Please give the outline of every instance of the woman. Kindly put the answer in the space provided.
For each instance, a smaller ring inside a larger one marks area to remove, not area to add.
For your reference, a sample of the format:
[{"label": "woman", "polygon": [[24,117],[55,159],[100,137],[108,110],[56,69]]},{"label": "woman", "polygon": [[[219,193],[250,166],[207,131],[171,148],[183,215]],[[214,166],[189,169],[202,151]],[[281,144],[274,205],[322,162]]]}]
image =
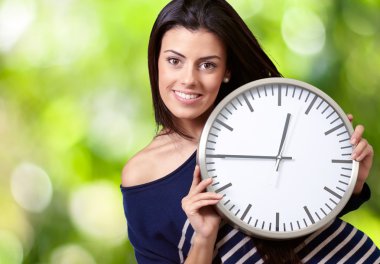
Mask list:
[{"label": "woman", "polygon": [[[365,235],[338,219],[331,225],[300,241],[282,243],[279,252],[276,244],[248,237],[226,224],[221,224],[221,219],[212,207],[221,199],[220,195],[204,191],[211,183],[211,179],[201,181],[199,169],[195,164],[195,154],[202,129],[210,113],[216,104],[230,92],[245,83],[262,78],[281,76],[241,18],[225,0],[173,0],[160,13],[152,29],[149,45],[148,58],[152,94],[158,133],[151,143],[131,159],[124,168],[122,178],[122,193],[130,240],[134,247],[136,257],[139,263],[238,263],[259,261],[280,262],[314,262],[318,259],[337,260],[344,257],[342,252],[349,249],[353,252],[348,261],[359,259],[372,261],[380,256],[379,251]],[[369,198],[369,190],[364,184],[372,164],[373,152],[372,148],[362,136],[364,130],[363,126],[357,126],[350,142],[356,145],[354,159],[361,162],[358,182],[354,189],[355,194],[346,210],[356,209],[363,202]],[[308,245],[315,246],[334,240],[331,236],[335,230],[344,230],[361,243],[366,250],[354,250],[354,244],[346,243],[343,249],[338,252],[325,253],[321,250],[314,252]]]}]

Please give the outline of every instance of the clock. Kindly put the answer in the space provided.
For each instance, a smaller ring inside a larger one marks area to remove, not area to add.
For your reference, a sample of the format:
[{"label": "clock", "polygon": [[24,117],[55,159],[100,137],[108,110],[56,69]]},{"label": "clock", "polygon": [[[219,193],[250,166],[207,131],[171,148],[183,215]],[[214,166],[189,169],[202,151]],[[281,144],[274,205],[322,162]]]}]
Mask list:
[{"label": "clock", "polygon": [[220,193],[223,197],[216,206],[218,212],[233,225],[249,235],[269,239],[289,239],[306,235],[319,229],[331,222],[343,208],[352,194],[357,178],[359,163],[350,158],[354,147],[349,141],[353,130],[352,126],[346,115],[336,102],[323,92],[310,84],[296,80],[284,78],[267,78],[248,83],[233,91],[218,104],[209,117],[202,132],[198,148],[197,158],[203,179],[213,178],[213,183],[208,187],[208,191]]}]

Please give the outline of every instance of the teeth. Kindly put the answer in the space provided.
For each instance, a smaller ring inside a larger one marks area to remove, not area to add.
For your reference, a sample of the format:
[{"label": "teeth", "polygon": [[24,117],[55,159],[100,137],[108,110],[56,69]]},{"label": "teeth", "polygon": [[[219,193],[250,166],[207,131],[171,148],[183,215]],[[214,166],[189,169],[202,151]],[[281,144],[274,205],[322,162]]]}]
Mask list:
[{"label": "teeth", "polygon": [[180,97],[186,100],[189,100],[194,99],[199,97],[199,95],[195,94],[186,94],[182,92],[178,91],[175,91],[176,94]]}]

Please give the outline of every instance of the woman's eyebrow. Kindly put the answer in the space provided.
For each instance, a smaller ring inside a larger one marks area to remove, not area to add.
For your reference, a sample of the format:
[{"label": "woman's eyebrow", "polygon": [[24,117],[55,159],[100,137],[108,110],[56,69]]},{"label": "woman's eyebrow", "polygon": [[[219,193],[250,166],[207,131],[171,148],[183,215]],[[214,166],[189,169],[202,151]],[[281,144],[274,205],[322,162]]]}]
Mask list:
[{"label": "woman's eyebrow", "polygon": [[[199,58],[198,60],[204,60],[217,59],[221,60],[221,57],[216,55],[210,55],[212,56],[207,56]],[[186,56],[176,51],[172,50],[165,50],[164,53],[166,53],[170,52],[175,54],[183,58],[186,58]]]}]

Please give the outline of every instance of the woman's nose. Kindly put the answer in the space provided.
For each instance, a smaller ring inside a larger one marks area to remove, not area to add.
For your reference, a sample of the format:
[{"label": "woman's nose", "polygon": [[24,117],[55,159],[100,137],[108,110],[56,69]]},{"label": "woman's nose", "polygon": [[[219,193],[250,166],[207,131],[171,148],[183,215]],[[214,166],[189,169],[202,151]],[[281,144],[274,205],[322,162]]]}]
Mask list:
[{"label": "woman's nose", "polygon": [[184,67],[183,70],[182,78],[181,83],[184,85],[188,86],[192,86],[196,84],[197,80],[197,72],[195,68],[196,67],[190,66],[186,67]]}]

